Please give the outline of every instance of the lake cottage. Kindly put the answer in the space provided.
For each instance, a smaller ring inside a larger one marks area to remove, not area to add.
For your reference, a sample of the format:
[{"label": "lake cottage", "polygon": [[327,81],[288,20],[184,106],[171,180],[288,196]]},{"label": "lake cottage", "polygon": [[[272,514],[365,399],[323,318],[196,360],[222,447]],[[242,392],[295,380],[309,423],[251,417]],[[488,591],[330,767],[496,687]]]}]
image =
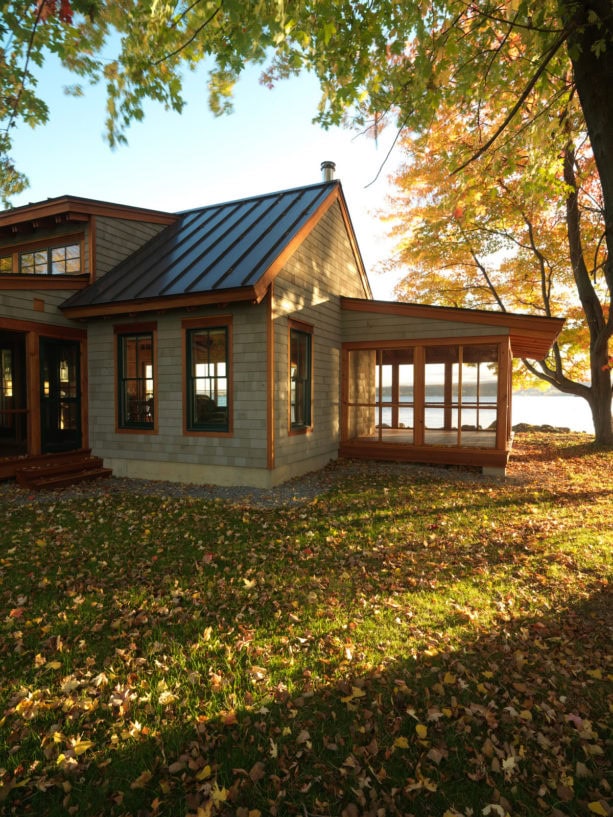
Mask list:
[{"label": "lake cottage", "polygon": [[87,456],[90,461],[84,473],[100,471],[99,457],[117,476],[267,488],[322,466],[338,456],[470,465],[504,473],[511,445],[511,367],[513,357],[543,358],[564,324],[558,319],[373,300],[340,182],[330,177],[328,162],[323,182],[173,214],[64,195],[0,213],[0,476],[5,478],[54,465]]}]

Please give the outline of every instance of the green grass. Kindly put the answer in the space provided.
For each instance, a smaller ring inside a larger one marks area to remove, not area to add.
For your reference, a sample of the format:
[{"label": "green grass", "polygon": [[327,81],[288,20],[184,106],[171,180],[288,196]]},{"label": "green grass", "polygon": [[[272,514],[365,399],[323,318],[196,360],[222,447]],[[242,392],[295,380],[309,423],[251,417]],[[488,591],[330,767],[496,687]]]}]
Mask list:
[{"label": "green grass", "polygon": [[611,651],[612,455],[577,446],[577,437],[521,437],[518,459],[507,482],[408,468],[391,479],[384,468],[362,470],[310,504],[275,511],[233,506],[222,502],[109,494],[101,487],[76,498],[19,504],[16,492],[6,492],[0,508],[0,813],[10,815],[112,815],[116,817],[237,815],[362,816],[583,815],[611,814]]}]

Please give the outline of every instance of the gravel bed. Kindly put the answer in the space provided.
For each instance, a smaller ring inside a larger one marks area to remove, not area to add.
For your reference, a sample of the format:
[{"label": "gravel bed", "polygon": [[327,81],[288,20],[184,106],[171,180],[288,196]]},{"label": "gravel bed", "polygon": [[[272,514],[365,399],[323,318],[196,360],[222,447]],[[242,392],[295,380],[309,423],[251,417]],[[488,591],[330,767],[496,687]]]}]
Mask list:
[{"label": "gravel bed", "polygon": [[349,460],[331,461],[325,468],[290,480],[271,489],[260,489],[247,486],[221,486],[113,477],[77,484],[61,489],[35,491],[17,486],[14,482],[0,483],[0,501],[13,504],[54,503],[71,499],[130,493],[140,495],[176,498],[190,497],[211,500],[218,500],[245,507],[277,508],[303,505],[328,492],[348,477],[359,477],[367,484],[377,475],[383,474],[391,479],[401,476],[417,479],[427,478],[433,480],[489,481],[500,478],[485,477],[477,472],[432,467],[403,463]]}]

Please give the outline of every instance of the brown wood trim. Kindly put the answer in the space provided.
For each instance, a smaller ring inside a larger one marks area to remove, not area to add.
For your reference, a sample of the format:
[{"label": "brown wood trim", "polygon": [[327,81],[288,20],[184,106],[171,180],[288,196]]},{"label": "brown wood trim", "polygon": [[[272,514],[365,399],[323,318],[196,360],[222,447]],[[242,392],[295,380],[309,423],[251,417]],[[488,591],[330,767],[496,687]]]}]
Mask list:
[{"label": "brown wood trim", "polygon": [[510,437],[511,423],[512,388],[512,352],[510,342],[506,344],[500,344],[498,351],[498,377],[496,442],[497,448],[503,449],[508,443]]},{"label": "brown wood trim", "polygon": [[182,319],[181,323],[182,329],[206,328],[212,326],[222,326],[231,325],[234,317],[235,316],[230,313],[226,315],[216,316],[205,316]]},{"label": "brown wood trim", "polygon": [[362,442],[344,442],[339,449],[339,456],[354,458],[375,459],[402,462],[414,462],[427,464],[488,466],[504,468],[507,464],[510,452],[510,447],[503,450],[462,447],[453,447],[384,443],[374,441],[370,443]]},{"label": "brown wood trim", "polygon": [[314,325],[309,323],[304,322],[290,317],[288,317],[288,324],[290,328],[299,331],[309,334],[314,335]]},{"label": "brown wood trim", "polygon": [[80,342],[80,360],[81,414],[81,448],[89,448],[89,412],[88,371],[88,352],[87,337]]},{"label": "brown wood trim", "polygon": [[[288,354],[287,357],[287,382],[288,386],[287,409],[288,437],[307,434],[312,432],[314,428],[314,405],[315,401],[314,380],[314,359],[315,355],[314,344],[314,326],[291,318],[287,318],[287,333],[286,338]],[[291,418],[291,356],[290,352],[291,348],[291,330],[299,331],[310,336],[311,340],[310,345],[310,365],[309,380],[311,388],[310,403],[310,422],[308,426],[298,427],[292,427]]]},{"label": "brown wood trim", "polygon": [[12,273],[13,274],[0,275],[0,290],[29,290],[33,289],[40,290],[63,290],[70,292],[82,289],[89,285],[89,278],[86,274],[55,276],[49,275],[25,275],[18,273]]},{"label": "brown wood trim", "polygon": [[[158,434],[158,393],[159,389],[158,370],[158,342],[157,322],[150,322],[146,323],[118,325],[113,326],[114,332],[114,392],[115,414],[115,433],[136,435],[143,434],[149,436]],[[153,413],[154,419],[153,428],[125,428],[119,426],[119,405],[118,401],[119,391],[119,376],[118,365],[119,339],[120,335],[138,334],[142,333],[152,333],[152,341],[154,408]]]},{"label": "brown wood trim", "polygon": [[129,315],[146,312],[158,312],[164,310],[197,308],[203,306],[226,304],[237,302],[247,302],[258,303],[261,299],[256,296],[255,287],[246,287],[238,289],[153,299],[139,302],[129,301],[118,303],[101,304],[90,306],[60,307],[67,317],[76,318]]},{"label": "brown wood trim", "polygon": [[81,340],[85,338],[87,333],[85,329],[61,326],[54,324],[50,324],[12,319],[11,318],[0,318],[0,329],[26,333],[32,332],[36,334],[54,338],[60,338],[70,340]]},{"label": "brown wood trim", "polygon": [[26,386],[26,396],[28,412],[27,419],[27,453],[31,455],[40,455],[42,451],[40,407],[40,335],[35,331],[29,331],[26,336],[26,373],[27,377]]},{"label": "brown wood trim", "polygon": [[157,331],[157,324],[156,320],[151,322],[139,322],[124,324],[115,324],[113,327],[114,334],[125,334],[152,333]]},{"label": "brown wood trim", "polygon": [[[191,437],[230,438],[234,436],[233,421],[234,388],[233,375],[234,368],[233,361],[233,314],[222,316],[204,316],[197,318],[187,318],[182,320],[182,432],[183,436]],[[227,399],[228,415],[228,431],[201,430],[187,429],[188,405],[187,375],[188,367],[187,340],[187,332],[194,329],[212,327],[216,326],[227,327],[228,347],[227,351],[228,369],[227,375],[228,387]]]},{"label": "brown wood trim", "polygon": [[413,347],[418,348],[424,348],[430,346],[471,345],[503,344],[508,343],[508,334],[500,334],[496,335],[470,336],[458,336],[423,338],[423,337],[404,339],[358,341],[345,341],[342,345],[343,349],[352,350],[370,349],[375,350],[382,350]]},{"label": "brown wood trim", "polygon": [[88,271],[90,284],[94,282],[96,278],[96,270],[97,248],[96,244],[97,238],[97,228],[96,217],[94,215],[89,221],[89,228],[87,233],[89,252],[89,266]]},{"label": "brown wood trim", "polygon": [[[39,239],[25,239],[21,242],[13,244],[2,249],[8,251],[7,254],[12,253],[18,254],[55,246],[59,247],[71,244],[81,243],[81,252],[83,258],[83,246],[85,237],[83,231],[78,232],[62,234]],[[41,275],[35,275],[37,279]]]},{"label": "brown wood trim", "polygon": [[425,434],[425,348],[422,346],[417,346],[414,353],[413,364],[414,381],[413,385],[414,437],[414,442],[416,446],[420,446],[424,444]]},{"label": "brown wood trim", "polygon": [[274,319],[273,315],[274,307],[274,282],[270,282],[266,304],[266,332],[267,354],[266,387],[267,413],[266,428],[266,447],[267,469],[272,471],[275,467],[275,459],[276,455],[275,444],[276,440],[275,431],[275,344]]},{"label": "brown wood trim", "polygon": [[254,287],[259,302],[263,298],[270,284],[318,223],[339,198],[339,189],[336,185],[330,193],[303,225],[293,238],[281,251],[261,278],[256,283]]},{"label": "brown wood trim", "polygon": [[48,200],[18,207],[0,214],[0,228],[16,224],[25,223],[54,216],[64,216],[69,220],[73,219],[86,218],[91,215],[96,215],[163,224],[172,224],[178,219],[178,215],[163,211],[154,210],[115,203],[70,196],[63,196],[52,200]]}]

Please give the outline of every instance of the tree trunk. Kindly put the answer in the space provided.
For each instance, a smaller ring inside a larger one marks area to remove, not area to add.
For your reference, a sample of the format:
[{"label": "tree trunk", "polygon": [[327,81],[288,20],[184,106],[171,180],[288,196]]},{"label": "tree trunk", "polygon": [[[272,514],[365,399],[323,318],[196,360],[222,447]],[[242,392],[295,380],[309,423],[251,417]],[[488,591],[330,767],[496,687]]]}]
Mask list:
[{"label": "tree trunk", "polygon": [[[565,24],[569,27],[568,49],[574,72],[574,78],[597,167],[603,193],[607,258],[603,272],[607,284],[609,303],[603,309],[585,267],[580,238],[580,227],[575,194],[571,194],[567,202],[567,219],[573,271],[590,333],[591,382],[589,400],[595,427],[595,441],[597,445],[609,447],[613,445],[612,394],[611,373],[609,367],[608,344],[613,332],[613,7],[610,0],[560,0],[560,7]],[[573,157],[566,156],[565,179],[574,188]]]}]

